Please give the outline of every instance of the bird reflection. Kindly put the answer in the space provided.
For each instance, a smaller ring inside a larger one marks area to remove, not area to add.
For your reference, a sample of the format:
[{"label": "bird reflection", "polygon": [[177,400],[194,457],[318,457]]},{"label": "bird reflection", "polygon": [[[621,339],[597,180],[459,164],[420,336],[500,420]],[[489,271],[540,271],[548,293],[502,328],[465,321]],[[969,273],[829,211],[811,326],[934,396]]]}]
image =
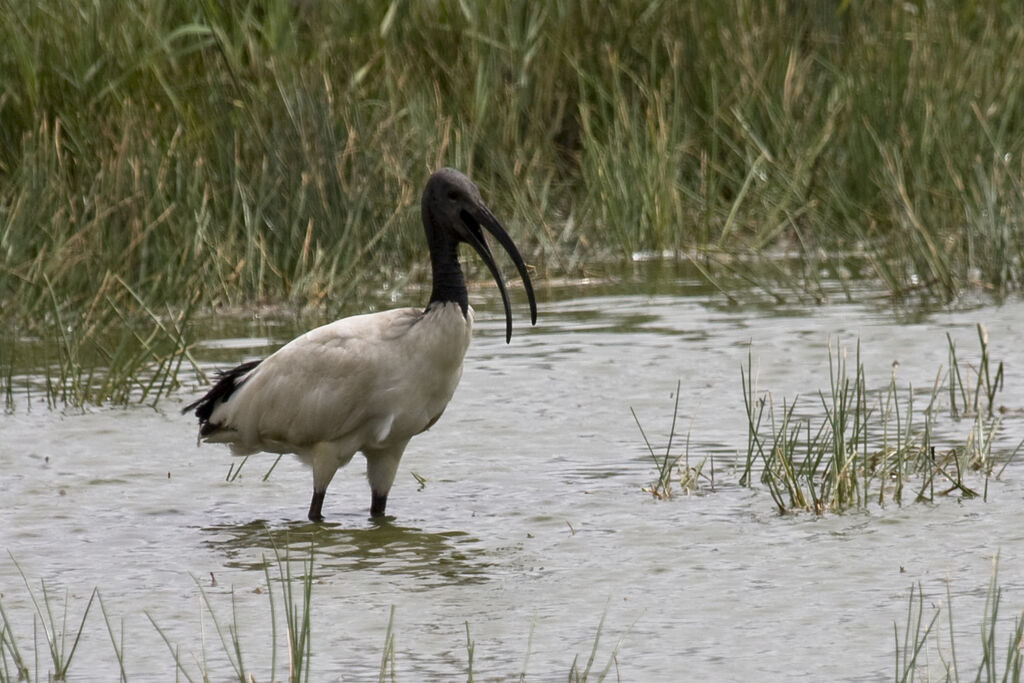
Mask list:
[{"label": "bird reflection", "polygon": [[341,570],[349,572],[367,570],[386,575],[406,575],[420,578],[422,588],[443,584],[480,582],[486,579],[490,563],[478,539],[462,531],[428,532],[412,527],[396,525],[387,519],[365,521],[362,526],[351,527],[338,523],[274,523],[258,520],[242,524],[222,524],[201,528],[206,535],[204,544],[226,556],[225,567],[261,571],[282,561],[294,562],[308,561],[311,552],[314,558],[314,579],[318,580]]}]

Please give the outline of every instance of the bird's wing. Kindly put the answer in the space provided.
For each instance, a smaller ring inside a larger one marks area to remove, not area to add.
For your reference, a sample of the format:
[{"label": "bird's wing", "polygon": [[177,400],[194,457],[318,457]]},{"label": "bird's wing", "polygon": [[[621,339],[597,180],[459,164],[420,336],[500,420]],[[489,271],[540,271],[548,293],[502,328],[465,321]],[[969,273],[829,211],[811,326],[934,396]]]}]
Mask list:
[{"label": "bird's wing", "polygon": [[336,441],[359,429],[381,432],[389,429],[391,416],[380,407],[386,404],[386,394],[392,390],[400,339],[422,316],[420,309],[396,309],[378,313],[350,317],[317,328],[295,339],[261,362],[230,399],[216,408],[210,422],[235,433],[231,440],[251,445],[274,443],[295,447],[305,447],[321,441]]}]

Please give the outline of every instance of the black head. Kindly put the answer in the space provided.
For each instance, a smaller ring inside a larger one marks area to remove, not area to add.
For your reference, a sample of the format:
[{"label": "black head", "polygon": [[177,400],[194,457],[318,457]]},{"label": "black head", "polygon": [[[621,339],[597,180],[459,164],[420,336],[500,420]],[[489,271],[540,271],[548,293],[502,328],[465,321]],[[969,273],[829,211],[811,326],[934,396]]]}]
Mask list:
[{"label": "black head", "polygon": [[484,230],[490,233],[507,252],[515,265],[522,280],[529,300],[532,324],[536,324],[537,312],[532,284],[520,253],[504,229],[484,203],[476,186],[468,177],[456,170],[449,168],[443,168],[432,174],[428,181],[422,197],[422,216],[433,258],[438,258],[436,251],[443,244],[464,242],[472,247],[488,267],[501,293],[506,315],[506,341],[510,341],[512,322],[510,303],[504,283],[485,238]]}]

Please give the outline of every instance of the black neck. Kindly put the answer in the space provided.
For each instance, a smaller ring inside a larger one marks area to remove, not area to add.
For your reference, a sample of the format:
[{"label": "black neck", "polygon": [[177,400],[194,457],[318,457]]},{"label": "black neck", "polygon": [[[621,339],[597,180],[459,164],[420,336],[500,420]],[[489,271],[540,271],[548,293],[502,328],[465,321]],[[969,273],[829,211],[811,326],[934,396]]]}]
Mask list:
[{"label": "black neck", "polygon": [[446,236],[451,233],[434,231],[434,238],[429,246],[431,259],[433,284],[430,300],[430,304],[451,302],[458,303],[465,317],[468,311],[468,297],[464,277],[458,259],[458,241]]}]

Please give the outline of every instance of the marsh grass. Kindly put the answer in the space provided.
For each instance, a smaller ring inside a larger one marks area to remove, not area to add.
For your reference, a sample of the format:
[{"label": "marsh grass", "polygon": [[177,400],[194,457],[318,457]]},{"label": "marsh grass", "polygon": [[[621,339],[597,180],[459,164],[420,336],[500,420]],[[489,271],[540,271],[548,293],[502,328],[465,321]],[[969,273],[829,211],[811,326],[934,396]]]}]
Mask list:
[{"label": "marsh grass", "polygon": [[[178,312],[271,303],[338,313],[400,282],[421,283],[428,274],[416,206],[424,180],[439,165],[454,165],[474,176],[539,275],[585,273],[597,259],[653,254],[690,259],[708,281],[733,298],[731,281],[750,279],[772,297],[822,298],[821,279],[875,278],[895,294],[951,300],[968,286],[1004,293],[1020,289],[1024,264],[1024,84],[1007,65],[1024,63],[1024,18],[1014,0],[987,0],[950,8],[908,3],[671,3],[557,0],[540,4],[268,1],[97,3],[79,0],[0,3],[0,160],[0,346],[33,337],[58,348],[34,354],[51,370],[42,392],[52,404],[156,400],[175,385],[190,340]],[[23,361],[20,350],[0,370],[8,411]],[[741,259],[772,265],[751,275]]]},{"label": "marsh grass", "polygon": [[994,373],[990,365],[988,347],[988,333],[984,325],[978,324],[977,329],[981,350],[978,368],[970,368],[976,378],[973,387],[965,384],[965,373],[961,373],[960,364],[957,358],[956,346],[951,336],[946,334],[949,353],[949,365],[951,372],[948,383],[950,411],[954,417],[983,415],[989,418],[993,416],[995,394],[1003,388],[1004,377],[1002,360],[995,368]]},{"label": "marsh grass", "polygon": [[3,605],[2,597],[0,597],[0,682],[28,680],[30,671],[29,667],[24,658],[18,645],[13,632],[10,620]]},{"label": "marsh grass", "polygon": [[109,614],[103,601],[102,596],[97,589],[96,595],[104,620],[118,664],[121,683],[127,683],[128,679],[125,666],[125,623],[123,618],[121,619],[119,634],[116,634]]},{"label": "marsh grass", "polygon": [[[395,644],[394,625],[395,607],[393,604],[390,609],[381,656],[378,679],[378,683],[384,683],[389,679],[392,683],[396,680],[395,667]],[[468,625],[467,627],[467,637],[468,635]]]},{"label": "marsh grass", "polygon": [[591,650],[587,659],[580,669],[579,655],[575,656],[569,671],[568,678],[569,683],[585,683],[594,679],[599,683],[607,677],[613,666],[617,667],[617,660],[618,652],[621,642],[621,638],[614,646],[605,665],[600,671],[594,672],[593,668],[596,662],[601,638],[607,614],[607,610],[602,615],[596,630]]},{"label": "marsh grass", "polygon": [[660,456],[656,454],[646,434],[634,409],[630,406],[630,411],[640,432],[657,472],[657,480],[650,485],[649,490],[654,497],[660,499],[670,498],[672,494],[671,485],[672,471],[683,456],[681,454],[673,456],[671,452],[678,413],[679,394],[681,386],[681,381],[677,383],[671,426],[667,443],[664,454]]},{"label": "marsh grass", "polygon": [[[690,433],[687,434],[686,444],[682,452],[673,455],[672,448],[675,439],[681,384],[681,379],[677,384],[671,424],[664,453],[660,455],[656,453],[634,409],[630,406],[630,410],[656,471],[656,480],[642,490],[663,501],[674,496],[673,481],[677,481],[681,491],[687,494],[699,491],[702,485],[702,480],[709,482],[710,488],[714,490],[714,465],[712,457],[704,458],[695,466],[690,466]],[[702,471],[710,458],[711,464],[710,477]]]},{"label": "marsh grass", "polygon": [[[1004,591],[997,581],[996,562],[989,584],[979,630],[976,655],[965,643],[953,615],[951,589],[947,582],[946,607],[947,634],[940,640],[936,629],[943,608],[938,606],[930,616],[925,615],[924,594],[920,584],[911,586],[903,630],[895,623],[895,680],[910,682],[921,672],[932,651],[943,666],[946,680],[960,680],[961,662],[970,659],[979,661],[974,680],[1020,682],[1024,668],[1024,613],[1014,618],[1008,635],[1001,630],[1009,622],[1000,614]],[[267,680],[277,680],[278,606],[274,586],[279,586],[289,654],[287,680],[291,683],[314,679],[311,667],[312,554],[301,560],[302,577],[294,576],[288,565],[292,560],[286,551],[284,556],[277,554],[274,561],[265,563],[267,603],[271,622],[271,662]],[[59,619],[52,605],[52,595],[43,583],[41,603],[22,574],[34,608],[33,633],[41,623],[46,643],[41,646],[53,655],[48,671],[49,680],[65,680],[78,642],[82,637],[93,600],[99,602],[122,682],[127,680],[125,620],[117,630],[97,587],[93,590],[77,630],[68,628],[68,592]],[[241,683],[264,679],[243,664],[243,657],[257,647],[252,641],[243,642],[234,589],[228,592],[230,618],[218,616],[218,606],[196,578],[202,614],[212,621],[218,644],[234,676]],[[42,670],[38,660],[29,663],[18,644],[11,621],[0,598],[0,683],[38,680]],[[577,682],[606,680],[618,664],[619,648],[632,626],[619,636],[602,667],[599,662],[605,631],[606,611],[601,617],[585,660],[577,653],[570,664],[566,679]],[[215,651],[207,651],[204,627],[199,628],[203,638],[199,654],[184,652],[182,646],[173,643],[151,614],[145,614],[166,645],[176,677],[191,681],[215,680]],[[378,681],[397,681],[394,619],[396,608],[391,606],[380,657]],[[477,649],[466,621],[464,646],[468,655],[464,675],[474,681]],[[534,630],[531,626],[519,680],[529,680],[528,670]],[[147,655],[147,668],[151,673],[159,664]],[[74,641],[68,650],[65,637],[73,634]],[[34,640],[32,650],[37,656],[41,644]],[[278,566],[276,576],[271,574],[271,564]]]},{"label": "marsh grass", "polygon": [[162,313],[152,310],[120,278],[114,277],[105,281],[86,309],[71,322],[66,316],[52,287],[48,287],[50,304],[49,316],[0,332],[0,344],[5,350],[0,356],[0,392],[4,397],[5,410],[12,413],[20,404],[30,410],[35,402],[43,402],[49,409],[90,405],[141,403],[154,406],[179,388],[179,375],[183,368],[203,376],[191,354],[188,329],[194,309],[195,296],[180,310],[167,309]]},{"label": "marsh grass", "polygon": [[[270,643],[257,644],[243,638],[243,622],[240,617],[234,587],[227,591],[228,611],[225,617],[221,598],[213,597],[199,579],[193,576],[200,603],[199,652],[175,642],[152,614],[145,612],[146,617],[168,649],[175,678],[193,682],[223,679],[229,670],[228,678],[244,683],[256,680],[278,681],[278,647],[283,623],[287,658],[286,680],[291,683],[314,680],[311,617],[313,612],[314,552],[313,547],[299,560],[293,559],[287,549],[282,553],[276,550],[273,560],[264,560],[265,592],[266,596],[270,622]],[[89,611],[94,601],[99,602],[121,680],[128,680],[126,661],[125,619],[116,629],[115,620],[107,610],[98,588],[93,590],[77,629],[68,628],[69,595],[66,591],[63,607],[54,612],[53,596],[46,584],[42,583],[42,600],[38,599],[23,572],[22,577],[34,608],[33,635],[40,624],[52,661],[47,673],[51,680],[65,680],[73,657],[85,630]],[[43,670],[38,661],[40,643],[33,640],[34,663],[27,660],[13,630],[13,624],[0,597],[0,683],[12,683],[38,679]],[[603,681],[615,665],[624,632],[613,647],[603,668],[596,670],[605,628],[605,611],[597,627],[588,658],[581,662],[577,653],[568,668],[568,681]],[[395,619],[396,607],[391,606],[380,656],[378,678],[380,682],[397,680]],[[466,668],[463,673],[469,681],[474,679],[477,649],[467,620],[465,627]],[[255,672],[246,662],[253,658],[265,660],[267,646],[270,654],[270,668],[265,677]],[[527,680],[534,629],[531,625],[519,680]],[[208,649],[206,619],[211,621],[216,640],[214,647]],[[148,672],[160,670],[151,652],[145,659]],[[299,562],[301,577],[293,573],[292,565]]]},{"label": "marsh grass", "polygon": [[471,639],[469,622],[467,620],[465,624],[466,640],[465,644],[467,653],[467,683],[473,683],[474,677],[474,665],[475,641]]},{"label": "marsh grass", "polygon": [[[225,477],[225,481],[229,483],[235,481],[241,474],[243,467],[249,462],[250,455],[246,455],[241,457],[237,463],[233,462],[229,463],[229,469]],[[262,481],[267,481],[274,470],[283,457],[282,455],[278,455],[267,470],[262,477]]]},{"label": "marsh grass", "polygon": [[[246,669],[243,658],[236,607],[236,599],[233,586],[230,591],[231,613],[231,623],[223,628],[206,592],[201,583],[193,576],[194,581],[200,593],[201,600],[209,615],[223,650],[232,668],[239,683],[244,683],[246,679]],[[210,678],[205,670],[203,676],[204,680]]]},{"label": "marsh grass", "polygon": [[[22,568],[12,556],[11,559],[21,576],[33,607],[33,649],[38,655],[39,647],[37,626],[41,627],[46,649],[50,657],[49,675],[52,680],[65,681],[73,659],[84,631],[87,617],[99,591],[94,588],[84,609],[77,630],[69,620],[70,592],[65,590],[62,607],[54,608],[55,599],[44,581],[40,581],[40,594],[38,598]],[[6,613],[0,603],[0,617],[4,621],[0,630],[0,656],[4,680],[28,680],[28,667],[17,645]],[[13,672],[17,677],[7,678]],[[9,656],[11,666],[7,666]],[[37,672],[39,667],[36,659]]]},{"label": "marsh grass", "polygon": [[[284,563],[278,553],[277,558],[284,612],[289,659],[289,668],[288,679],[290,683],[297,683],[310,680],[310,670],[309,661],[312,655],[311,622],[312,592],[314,565],[314,554],[312,544],[308,557],[302,564],[303,572],[300,595],[295,595],[295,583],[291,571],[291,564],[286,556]],[[273,615],[273,603],[271,591],[271,584],[268,577],[268,595],[271,599]],[[276,634],[274,640],[276,644]]]},{"label": "marsh grass", "polygon": [[[283,612],[285,638],[288,655],[287,680],[291,683],[299,683],[310,680],[310,660],[312,656],[310,618],[311,613],[314,553],[312,546],[309,553],[302,561],[302,576],[296,578],[291,571],[292,560],[287,549],[283,556],[275,548],[276,578],[270,574],[270,562],[264,562],[264,569],[271,630],[269,680],[276,680],[279,633],[278,599]],[[245,644],[243,645],[234,588],[230,588],[230,621],[222,620],[202,583],[193,576],[200,597],[201,613],[207,615],[211,620],[222,651],[234,675],[234,679],[242,683],[252,680],[254,674],[244,661]],[[197,669],[194,676],[188,665],[188,659],[182,656],[181,647],[171,642],[170,637],[147,611],[147,617],[166,645],[173,659],[177,674],[188,680],[210,680],[212,662],[204,638],[200,655],[192,657]],[[124,669],[119,648],[111,633],[112,642]],[[280,593],[279,598],[275,599],[275,583]]]},{"label": "marsh grass", "polygon": [[[895,640],[895,680],[901,683],[912,683],[921,672],[927,680],[933,680],[926,664],[930,662],[928,654],[933,652],[943,671],[944,680],[960,681],[962,673],[961,657],[957,654],[958,642],[962,653],[963,647],[962,638],[956,637],[951,586],[947,581],[945,607],[948,629],[944,639],[936,630],[944,607],[937,605],[925,625],[924,592],[920,585],[911,586],[902,640],[899,626],[894,622]],[[999,614],[1004,591],[998,582],[998,560],[994,563],[979,627],[980,641],[977,669],[972,676],[969,671],[963,678],[978,681],[998,681],[1019,683],[1024,672],[1024,612],[1013,618],[1012,624]],[[1008,624],[1010,628],[1008,635],[998,635]]]},{"label": "marsh grass", "polygon": [[918,666],[918,658],[926,647],[928,638],[940,615],[938,611],[934,613],[928,623],[922,627],[924,616],[924,594],[919,582],[916,586],[912,584],[910,590],[902,644],[898,625],[894,621],[895,643],[895,680],[899,683],[912,683]]},{"label": "marsh grass", "polygon": [[[1002,362],[992,376],[987,335],[979,324],[980,362],[976,369],[959,362],[951,339],[947,336],[951,367],[937,373],[925,409],[916,408],[914,385],[899,389],[894,369],[886,389],[872,392],[868,390],[858,341],[850,370],[848,349],[828,347],[828,391],[818,391],[819,418],[796,413],[801,398],[785,399],[778,405],[771,393],[759,395],[754,384],[752,350],[740,375],[748,426],[746,459],[741,484],[751,485],[756,475],[767,488],[779,511],[806,510],[820,514],[908,500],[934,501],[936,496],[987,497],[989,479],[995,474],[992,447],[1000,425],[992,410],[996,392],[1002,388]],[[968,414],[974,417],[964,443],[943,449],[934,437],[943,382],[948,388],[950,418],[957,420]],[[963,380],[973,372],[977,378],[973,391]]]}]

